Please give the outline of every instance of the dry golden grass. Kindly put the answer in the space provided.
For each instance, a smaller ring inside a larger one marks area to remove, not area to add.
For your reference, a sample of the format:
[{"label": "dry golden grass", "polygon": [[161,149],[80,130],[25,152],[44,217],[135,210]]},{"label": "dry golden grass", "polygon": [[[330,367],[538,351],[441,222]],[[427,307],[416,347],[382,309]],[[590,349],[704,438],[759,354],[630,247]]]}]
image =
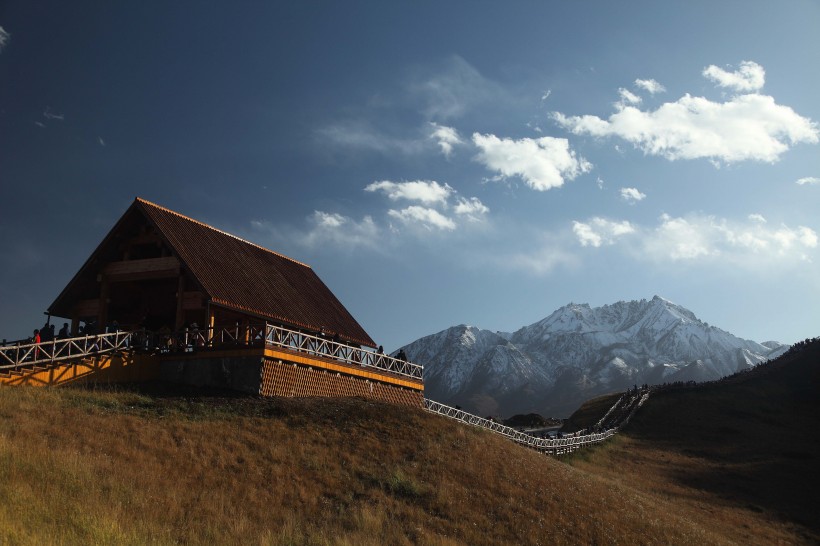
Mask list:
[{"label": "dry golden grass", "polygon": [[0,396],[0,544],[362,544],[731,544],[738,538],[689,510],[680,511],[680,501],[627,482],[595,475],[515,445],[498,436],[415,410],[355,400],[269,400],[213,397],[189,398],[132,392],[110,392],[57,389],[2,388]]},{"label": "dry golden grass", "polygon": [[[558,461],[516,445],[496,435],[416,410],[351,399],[269,399],[197,395],[151,389],[110,391],[67,389],[0,388],[0,544],[436,544],[779,544],[820,542],[818,448],[818,350],[787,366],[722,384],[655,394],[636,415],[627,430],[606,444]],[[609,405],[599,400],[588,407],[588,420]]]}]

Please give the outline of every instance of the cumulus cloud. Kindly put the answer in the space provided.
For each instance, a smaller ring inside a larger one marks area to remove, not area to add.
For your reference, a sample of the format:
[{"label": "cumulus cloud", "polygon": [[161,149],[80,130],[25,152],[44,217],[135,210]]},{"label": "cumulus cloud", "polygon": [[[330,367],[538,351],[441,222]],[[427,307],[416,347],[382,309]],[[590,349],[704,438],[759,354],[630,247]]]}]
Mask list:
[{"label": "cumulus cloud", "polygon": [[620,100],[616,105],[639,104],[642,102],[641,97],[624,88],[619,88],[619,92]]},{"label": "cumulus cloud", "polygon": [[462,145],[463,141],[459,136],[457,131],[453,128],[439,125],[433,122],[431,122],[432,131],[430,137],[436,140],[438,145],[445,157],[449,158],[451,155],[455,146]]},{"label": "cumulus cloud", "polygon": [[588,246],[597,247],[614,244],[618,238],[635,232],[635,228],[627,221],[616,222],[598,217],[594,217],[586,223],[575,221],[573,223],[573,231],[582,246]]},{"label": "cumulus cloud", "polygon": [[709,66],[703,70],[702,75],[707,78],[715,82],[718,86],[732,89],[742,92],[752,92],[757,91],[763,87],[765,82],[765,72],[762,66],[752,61],[743,61],[736,71],[730,72],[713,65]]},{"label": "cumulus cloud", "polygon": [[285,243],[311,248],[324,247],[340,249],[366,248],[376,250],[381,249],[382,232],[370,216],[365,216],[359,221],[344,215],[316,210],[307,220],[309,227],[305,230],[297,229],[286,226],[276,226],[266,221],[255,220],[251,222],[251,226],[254,230],[266,233],[276,241],[275,248]]},{"label": "cumulus cloud", "polygon": [[0,53],[4,49],[10,39],[10,35],[1,25],[0,27]]},{"label": "cumulus cloud", "polygon": [[784,224],[772,225],[760,214],[749,214],[745,220],[735,221],[710,215],[696,214],[674,217],[664,213],[655,226],[642,226],[600,218],[594,218],[586,222],[573,221],[573,232],[582,246],[598,247],[617,244],[639,259],[661,263],[690,264],[707,264],[758,271],[779,266],[789,266],[802,262],[811,262],[820,240],[816,231],[807,226],[790,227]]},{"label": "cumulus cloud", "polygon": [[385,180],[383,181],[374,182],[363,188],[368,192],[383,192],[390,200],[395,201],[402,199],[414,201],[419,201],[426,204],[431,204],[436,203],[445,204],[448,198],[455,191],[447,184],[441,185],[435,181],[426,181],[394,182]]},{"label": "cumulus cloud", "polygon": [[[811,261],[811,257],[818,245],[818,233],[808,227],[770,226],[764,217],[758,214],[750,214],[745,221],[732,221],[709,215],[695,214],[678,217],[663,214],[655,227],[642,227],[623,222],[616,222],[599,218],[595,218],[585,223],[574,221],[573,230],[582,246],[599,247],[623,242],[627,249],[640,259],[683,264],[712,263],[749,269],[770,267],[776,263],[787,265],[802,261]],[[626,234],[632,234],[628,240],[619,237]]]},{"label": "cumulus cloud", "polygon": [[769,226],[760,215],[752,215],[747,223],[733,222],[712,216],[696,215],[675,218],[668,215],[663,215],[657,228],[646,237],[644,248],[648,256],[675,261],[689,261],[708,258],[718,258],[736,263],[746,261],[757,263],[754,257],[809,260],[807,252],[817,248],[818,238],[816,231],[804,226],[791,228],[783,224],[776,227]]},{"label": "cumulus cloud", "polygon": [[666,103],[653,111],[643,111],[632,106],[624,106],[605,120],[593,115],[569,116],[556,112],[551,115],[557,123],[574,134],[598,137],[616,136],[630,142],[646,154],[660,156],[669,160],[705,158],[729,163],[746,160],[774,162],[792,145],[799,143],[818,143],[820,133],[816,123],[795,113],[791,108],[776,104],[773,97],[755,94],[737,96],[726,102],[714,102],[702,97],[693,97],[687,94],[675,102]]},{"label": "cumulus cloud", "polygon": [[460,196],[453,210],[455,214],[465,217],[467,220],[475,222],[481,220],[483,216],[489,212],[489,208],[481,202],[478,198],[474,197],[467,199]]},{"label": "cumulus cloud", "polygon": [[645,79],[636,79],[634,83],[637,87],[641,88],[653,95],[659,93],[667,91],[664,86],[653,79],[643,80]]},{"label": "cumulus cloud", "polygon": [[795,182],[799,185],[820,185],[820,178],[816,177],[804,177],[799,179]]},{"label": "cumulus cloud", "polygon": [[421,226],[427,229],[452,230],[456,229],[456,224],[453,220],[434,209],[413,205],[401,210],[392,209],[388,211],[388,215],[393,218],[397,219],[407,225],[416,225]]},{"label": "cumulus cloud", "polygon": [[[418,181],[406,182],[378,181],[364,187],[365,191],[382,193],[391,201],[416,201],[422,205],[412,205],[402,209],[391,208],[387,212],[388,217],[399,221],[406,226],[447,231],[455,230],[466,222],[474,223],[481,222],[489,212],[489,208],[476,197],[466,198],[458,195],[451,186],[433,181]],[[448,216],[447,211],[452,207],[453,214]],[[391,225],[391,230],[396,232]]]},{"label": "cumulus cloud", "polygon": [[491,134],[483,135],[475,132],[471,138],[480,151],[475,159],[491,170],[498,172],[501,178],[518,176],[533,190],[543,191],[562,186],[565,180],[571,180],[591,169],[592,165],[582,157],[578,157],[570,148],[568,140],[560,138],[544,137],[536,139],[524,138],[517,140],[501,138]]},{"label": "cumulus cloud", "polygon": [[357,221],[349,217],[336,213],[330,213],[316,210],[310,220],[313,225],[311,230],[303,237],[303,244],[310,247],[328,243],[341,247],[376,247],[379,236],[379,230],[372,218],[365,215],[361,221]]},{"label": "cumulus cloud", "polygon": [[630,203],[634,203],[642,200],[646,198],[646,195],[635,188],[621,188],[619,193],[621,198],[625,201]]}]

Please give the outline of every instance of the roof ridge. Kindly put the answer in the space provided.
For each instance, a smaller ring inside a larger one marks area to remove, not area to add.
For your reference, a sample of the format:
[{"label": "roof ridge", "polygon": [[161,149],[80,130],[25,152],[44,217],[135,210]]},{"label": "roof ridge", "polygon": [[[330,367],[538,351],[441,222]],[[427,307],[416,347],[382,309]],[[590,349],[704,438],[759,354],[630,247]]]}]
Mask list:
[{"label": "roof ridge", "polygon": [[212,230],[269,253],[310,269],[312,269],[310,265],[302,262],[249,241],[200,221],[187,216],[147,200],[140,197],[136,197],[136,201],[145,205],[148,205],[179,217]]}]

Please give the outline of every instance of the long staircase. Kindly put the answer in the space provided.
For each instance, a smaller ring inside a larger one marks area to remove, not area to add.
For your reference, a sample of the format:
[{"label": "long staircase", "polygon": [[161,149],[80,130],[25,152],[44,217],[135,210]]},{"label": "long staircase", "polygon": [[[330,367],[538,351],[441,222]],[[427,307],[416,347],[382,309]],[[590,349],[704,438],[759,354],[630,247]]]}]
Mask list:
[{"label": "long staircase", "polygon": [[570,453],[583,447],[600,443],[612,437],[648,399],[650,391],[636,389],[621,396],[591,431],[581,431],[556,438],[541,438],[519,431],[490,419],[484,418],[425,398],[425,410],[438,414],[454,420],[499,434],[517,443],[544,453],[555,456]]}]

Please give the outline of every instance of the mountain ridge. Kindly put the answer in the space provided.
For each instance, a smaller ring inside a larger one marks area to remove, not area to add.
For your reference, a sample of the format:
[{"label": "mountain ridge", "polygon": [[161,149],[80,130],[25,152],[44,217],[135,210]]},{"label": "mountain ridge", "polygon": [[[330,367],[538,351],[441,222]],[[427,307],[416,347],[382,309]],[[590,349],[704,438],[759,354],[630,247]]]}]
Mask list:
[{"label": "mountain ridge", "polygon": [[773,341],[762,343],[743,339],[702,321],[691,311],[660,296],[655,296],[650,300],[621,301],[593,308],[588,304],[569,303],[557,309],[543,319],[510,333],[496,332],[462,324],[419,339],[403,347],[410,360],[425,365],[425,389],[429,397],[481,414],[539,413],[549,416],[568,414],[588,398],[643,383],[656,384],[665,382],[715,379],[758,364],[787,350],[789,346]]}]

